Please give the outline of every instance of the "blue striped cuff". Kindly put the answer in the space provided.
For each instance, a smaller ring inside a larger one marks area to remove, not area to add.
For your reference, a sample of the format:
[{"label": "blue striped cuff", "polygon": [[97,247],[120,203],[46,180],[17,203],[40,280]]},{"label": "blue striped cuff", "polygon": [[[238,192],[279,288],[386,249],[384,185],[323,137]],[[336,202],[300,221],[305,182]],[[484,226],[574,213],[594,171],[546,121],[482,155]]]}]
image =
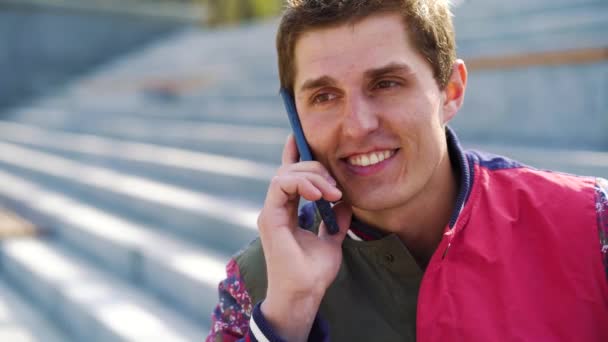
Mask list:
[{"label": "blue striped cuff", "polygon": [[[261,310],[261,302],[260,302],[254,306],[250,322],[250,336],[257,342],[287,342],[282,338],[274,331],[269,323],[265,318]],[[329,342],[329,326],[317,313],[311,329],[308,340],[310,342]]]},{"label": "blue striped cuff", "polygon": [[250,332],[255,341],[260,342],[287,342],[276,334],[269,323],[265,318],[261,310],[261,301],[254,306],[250,322]]}]

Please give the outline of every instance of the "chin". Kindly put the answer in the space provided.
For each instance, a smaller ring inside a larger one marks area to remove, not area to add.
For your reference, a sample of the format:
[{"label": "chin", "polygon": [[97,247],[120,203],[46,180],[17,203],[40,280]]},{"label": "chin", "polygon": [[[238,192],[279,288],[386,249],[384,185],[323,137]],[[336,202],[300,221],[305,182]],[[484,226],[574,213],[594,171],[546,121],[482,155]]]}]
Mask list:
[{"label": "chin", "polygon": [[352,205],[352,206],[362,210],[371,211],[380,211],[397,207],[402,204],[397,195],[394,191],[388,190],[386,191],[355,191],[346,193],[346,201]]}]

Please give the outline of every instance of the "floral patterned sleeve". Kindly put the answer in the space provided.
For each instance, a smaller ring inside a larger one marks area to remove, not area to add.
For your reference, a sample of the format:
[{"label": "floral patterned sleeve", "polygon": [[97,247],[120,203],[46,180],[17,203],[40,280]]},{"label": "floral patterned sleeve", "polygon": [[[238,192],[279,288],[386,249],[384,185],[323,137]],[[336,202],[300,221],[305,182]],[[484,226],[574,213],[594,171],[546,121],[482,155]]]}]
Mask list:
[{"label": "floral patterned sleeve", "polygon": [[249,322],[252,312],[252,306],[251,299],[240,276],[238,265],[233,258],[228,264],[226,268],[227,278],[220,283],[218,288],[219,296],[219,302],[212,314],[212,324],[210,333],[206,339],[206,342],[221,342],[250,341],[249,332]]},{"label": "floral patterned sleeve", "polygon": [[598,226],[600,238],[600,246],[606,271],[607,279],[608,277],[608,181],[605,179],[599,178],[596,183],[596,191],[597,197],[596,206],[597,212]]},{"label": "floral patterned sleeve", "polygon": [[[219,302],[212,314],[212,324],[210,332],[205,342],[286,342],[273,328],[265,318],[261,310],[261,302],[253,305],[240,274],[238,265],[233,258],[226,267],[227,278],[219,283]],[[318,314],[310,330],[308,342],[329,342],[329,328],[327,324]]]}]

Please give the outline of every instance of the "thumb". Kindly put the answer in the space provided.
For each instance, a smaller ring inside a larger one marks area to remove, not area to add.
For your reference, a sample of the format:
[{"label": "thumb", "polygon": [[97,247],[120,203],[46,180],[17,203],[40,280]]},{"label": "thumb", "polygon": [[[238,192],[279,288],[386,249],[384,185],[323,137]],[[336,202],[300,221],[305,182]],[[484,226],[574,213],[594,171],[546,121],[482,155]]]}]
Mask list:
[{"label": "thumb", "polygon": [[327,230],[324,222],[322,222],[319,228],[319,237],[325,240],[333,241],[338,244],[341,244],[345,237],[350,227],[351,222],[352,218],[352,209],[350,205],[344,202],[341,202],[335,205],[334,205],[332,209],[334,212],[339,229],[338,234],[330,235]]}]

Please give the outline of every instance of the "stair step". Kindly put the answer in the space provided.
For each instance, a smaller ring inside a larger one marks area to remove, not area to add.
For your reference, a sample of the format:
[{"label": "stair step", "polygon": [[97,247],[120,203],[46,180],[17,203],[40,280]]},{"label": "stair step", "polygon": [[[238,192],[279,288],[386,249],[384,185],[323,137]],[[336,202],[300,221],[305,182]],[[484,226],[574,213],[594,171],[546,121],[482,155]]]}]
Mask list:
[{"label": "stair step", "polygon": [[66,342],[72,340],[65,333],[61,331],[54,325],[50,316],[45,316],[30,303],[25,300],[22,295],[17,290],[6,284],[5,279],[0,279],[0,341],[13,342]]},{"label": "stair step", "polygon": [[185,319],[171,309],[162,305],[156,300],[142,294],[141,290],[122,282],[106,273],[96,270],[79,256],[69,252],[61,245],[50,240],[19,239],[5,242],[1,248],[4,274],[14,283],[25,291],[78,341],[192,341],[201,340],[206,334],[206,327],[198,326]]},{"label": "stair step", "polygon": [[455,0],[456,6],[453,10],[455,16],[464,19],[472,20],[477,19],[492,19],[498,17],[513,17],[522,16],[532,13],[538,13],[575,8],[591,7],[602,3],[603,0],[539,0],[535,1],[521,0],[512,0],[507,2],[499,0],[473,1],[469,0]]},{"label": "stair step", "polygon": [[19,205],[27,205],[29,211],[40,219],[52,224],[54,236],[85,254],[102,263],[105,268],[115,272],[131,282],[149,288],[162,297],[175,302],[194,318],[201,322],[207,322],[217,300],[216,291],[218,283],[225,277],[225,267],[230,255],[226,253],[219,253],[203,246],[192,244],[158,232],[153,229],[83,204],[78,200],[43,188],[16,176],[0,171],[0,182],[11,186],[0,188],[0,198],[9,199]]},{"label": "stair step", "polygon": [[[256,221],[259,210],[250,203],[240,202],[171,185],[146,178],[133,176],[105,168],[91,166],[6,143],[0,143],[0,164],[7,170],[11,170],[50,187],[60,189],[61,192],[74,194],[82,201],[87,201],[93,205],[103,207],[122,216],[136,217],[140,220],[160,229],[168,229],[174,232],[209,244],[219,249],[230,250],[234,252],[241,248],[256,235],[257,229]],[[227,235],[233,238],[226,239]]]},{"label": "stair step", "polygon": [[608,5],[604,2],[597,2],[591,5],[575,6],[507,15],[486,16],[474,19],[458,15],[467,11],[464,7],[457,10],[454,21],[456,32],[459,55],[469,58],[472,57],[523,54],[534,52],[550,51],[580,48],[596,48],[608,45],[608,37],[605,33],[608,28]]},{"label": "stair step", "polygon": [[227,198],[226,194],[259,203],[263,201],[269,181],[275,173],[278,166],[256,161],[225,156],[215,153],[207,153],[175,148],[154,144],[112,139],[90,134],[77,134],[53,131],[26,125],[0,121],[0,136],[2,140],[27,146],[42,152],[47,152],[83,162],[93,166],[107,166],[117,171],[156,179],[160,181],[194,190],[214,193]]},{"label": "stair step", "polygon": [[[136,99],[138,94],[104,94],[105,97],[91,90],[91,94],[72,94],[70,103],[52,102],[50,104],[34,103],[26,107],[16,109],[11,112],[20,120],[27,123],[52,124],[61,124],[69,127],[75,125],[86,125],[85,118],[96,121],[120,120],[125,117],[142,120],[173,121],[194,123],[204,121],[232,124],[236,122],[253,126],[285,127],[288,123],[280,98],[277,93],[258,97],[247,96],[231,97],[216,96],[212,97],[198,97],[189,101],[179,101],[172,105],[159,106],[158,102],[147,98]],[[79,89],[86,88],[83,84]]]},{"label": "stair step", "polygon": [[[103,147],[106,152],[117,152],[128,153],[115,147],[120,142],[131,145],[128,150],[142,150],[141,146],[163,147],[171,153],[176,150],[177,154],[224,155],[264,163],[279,164],[283,145],[290,130],[286,128],[215,123],[211,122],[199,122],[157,119],[145,119],[130,117],[121,117],[113,119],[92,119],[86,123],[66,125],[62,124],[46,124],[44,128],[35,126],[39,124],[0,121],[0,129],[3,139],[26,143],[44,143],[48,146],[62,147],[66,145],[75,149],[92,148],[99,150]],[[72,147],[67,141],[77,141],[85,143]],[[140,156],[129,153],[131,158]],[[201,160],[200,156],[193,160]]]}]

